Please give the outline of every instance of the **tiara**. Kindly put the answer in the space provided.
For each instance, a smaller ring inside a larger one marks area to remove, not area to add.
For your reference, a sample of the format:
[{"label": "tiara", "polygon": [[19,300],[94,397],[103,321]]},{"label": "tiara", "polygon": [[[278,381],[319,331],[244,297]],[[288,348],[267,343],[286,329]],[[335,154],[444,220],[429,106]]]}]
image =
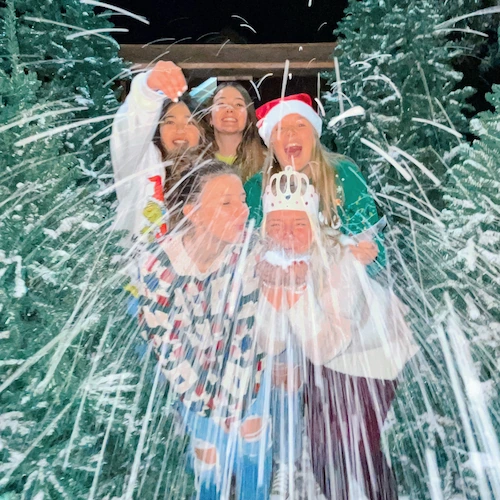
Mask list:
[{"label": "tiara", "polygon": [[292,210],[305,211],[312,215],[317,216],[319,211],[319,198],[314,188],[309,182],[309,178],[305,174],[295,171],[292,166],[287,166],[285,170],[271,176],[270,180],[265,190],[263,198],[263,208],[264,214],[275,211],[282,210]]}]

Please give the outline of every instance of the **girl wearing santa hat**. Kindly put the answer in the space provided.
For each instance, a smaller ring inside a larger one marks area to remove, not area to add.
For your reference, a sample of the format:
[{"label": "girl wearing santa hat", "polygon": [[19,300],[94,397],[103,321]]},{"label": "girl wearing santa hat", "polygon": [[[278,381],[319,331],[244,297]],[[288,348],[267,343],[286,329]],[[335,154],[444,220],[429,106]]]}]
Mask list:
[{"label": "girl wearing santa hat", "polygon": [[[358,234],[377,223],[379,219],[374,201],[368,193],[366,184],[359,170],[351,160],[344,156],[328,152],[320,142],[322,127],[322,118],[313,110],[311,97],[306,94],[298,94],[271,101],[256,110],[259,134],[268,148],[268,153],[262,172],[255,175],[245,183],[250,214],[259,226],[262,220],[262,186],[266,185],[271,175],[290,165],[308,176],[320,197],[322,221],[329,226],[340,226],[341,231],[347,234]],[[360,262],[369,266],[369,272],[374,273],[384,265],[385,255],[381,240],[378,236],[375,242],[365,241],[351,247],[351,251]]]},{"label": "girl wearing santa hat", "polygon": [[[294,169],[307,175],[319,195],[322,224],[339,228],[345,235],[354,236],[364,232],[376,225],[379,219],[373,199],[369,196],[366,184],[359,170],[348,158],[328,152],[319,141],[322,129],[322,120],[312,107],[312,100],[307,94],[299,94],[272,101],[257,109],[259,133],[269,150],[262,174],[257,174],[245,184],[250,215],[259,226],[262,220],[262,185],[266,186],[271,176],[291,165]],[[331,462],[333,440],[344,445],[336,450],[335,458],[341,460],[342,456],[350,458],[360,448],[353,442],[340,441],[337,431],[340,422],[349,417],[347,424],[355,432],[355,409],[347,404],[352,400],[359,401],[355,394],[377,394],[367,398],[363,406],[363,423],[369,427],[370,445],[364,448],[364,458],[372,452],[376,470],[380,471],[379,478],[386,477],[387,494],[391,495],[394,489],[391,483],[392,478],[380,448],[380,434],[381,426],[394,395],[395,383],[376,376],[372,379],[336,371],[330,367],[318,368],[310,364],[307,397],[309,410],[312,416],[308,419],[313,451],[313,469],[325,493],[329,498],[343,491],[347,499],[349,489],[345,480],[337,481],[340,489],[330,487],[328,466]],[[369,273],[374,274],[384,265],[385,255],[380,236],[374,230],[371,238],[352,238],[349,248],[353,256],[361,263],[368,266]],[[277,474],[286,477],[287,464],[280,464]],[[376,499],[381,490],[376,486],[369,497]],[[321,379],[323,389],[316,390],[316,385]],[[347,428],[341,425],[343,432]]]}]

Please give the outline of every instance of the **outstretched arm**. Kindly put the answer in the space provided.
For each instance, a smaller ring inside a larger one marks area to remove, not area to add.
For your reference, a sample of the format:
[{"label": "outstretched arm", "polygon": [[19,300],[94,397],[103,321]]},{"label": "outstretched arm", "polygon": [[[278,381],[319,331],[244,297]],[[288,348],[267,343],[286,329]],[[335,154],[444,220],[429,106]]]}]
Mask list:
[{"label": "outstretched arm", "polygon": [[[181,69],[172,62],[159,61],[155,66],[152,71],[139,74],[133,79],[130,92],[114,119],[111,140],[111,154],[116,183],[129,178],[133,182],[132,176],[137,173],[141,161],[150,149],[150,155],[158,154],[155,150],[152,140],[159,121],[163,104],[166,98],[177,99],[187,88],[186,82]],[[127,190],[135,184],[132,182],[127,185]],[[119,195],[120,184],[117,189]]]}]

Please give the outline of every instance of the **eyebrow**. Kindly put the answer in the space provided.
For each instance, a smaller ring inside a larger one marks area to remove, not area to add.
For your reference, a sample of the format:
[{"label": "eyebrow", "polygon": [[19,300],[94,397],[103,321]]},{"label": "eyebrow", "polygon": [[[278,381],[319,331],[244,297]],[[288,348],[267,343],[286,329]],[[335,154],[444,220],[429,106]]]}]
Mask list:
[{"label": "eyebrow", "polygon": [[[213,100],[215,101],[227,99],[227,97],[221,96],[216,98]],[[237,100],[241,100],[241,101],[245,102],[243,97],[234,97],[233,99]]]},{"label": "eyebrow", "polygon": [[238,194],[233,194],[227,193],[220,195],[223,197],[230,197],[246,195],[246,193],[247,192],[243,191],[242,192]]}]

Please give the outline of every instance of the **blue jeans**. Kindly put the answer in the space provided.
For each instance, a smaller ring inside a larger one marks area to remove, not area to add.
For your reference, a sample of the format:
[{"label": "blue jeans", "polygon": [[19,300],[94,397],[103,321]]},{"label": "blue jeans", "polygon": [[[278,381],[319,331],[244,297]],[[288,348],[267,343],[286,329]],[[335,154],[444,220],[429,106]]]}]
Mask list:
[{"label": "blue jeans", "polygon": [[[267,383],[263,383],[256,398],[245,414],[241,423],[232,425],[228,433],[210,417],[203,417],[189,410],[179,402],[176,407],[180,414],[190,437],[190,462],[195,474],[196,498],[200,500],[215,500],[229,497],[232,475],[236,473],[236,488],[238,500],[267,500],[269,496],[272,466],[271,427],[268,410],[269,405]],[[240,432],[241,426],[253,418],[260,418],[262,422],[262,431],[254,436],[243,437]],[[214,449],[216,454],[215,464],[208,463],[197,457],[196,451]]]},{"label": "blue jeans", "polygon": [[294,392],[278,387],[272,387],[271,394],[271,411],[273,434],[273,458],[282,464],[290,465],[294,463],[300,458],[302,451],[302,442],[304,430],[303,403],[303,390],[301,388]]},{"label": "blue jeans", "polygon": [[[270,410],[272,418],[273,438],[273,458],[284,465],[293,465],[301,456],[304,431],[303,400],[303,392],[302,385],[297,389],[280,385],[272,385],[271,394],[271,405]],[[291,386],[295,386],[296,380],[304,380],[303,367],[304,363],[302,350],[289,339],[286,349],[280,354],[268,358],[269,371],[281,367],[286,369],[288,380]]]}]

